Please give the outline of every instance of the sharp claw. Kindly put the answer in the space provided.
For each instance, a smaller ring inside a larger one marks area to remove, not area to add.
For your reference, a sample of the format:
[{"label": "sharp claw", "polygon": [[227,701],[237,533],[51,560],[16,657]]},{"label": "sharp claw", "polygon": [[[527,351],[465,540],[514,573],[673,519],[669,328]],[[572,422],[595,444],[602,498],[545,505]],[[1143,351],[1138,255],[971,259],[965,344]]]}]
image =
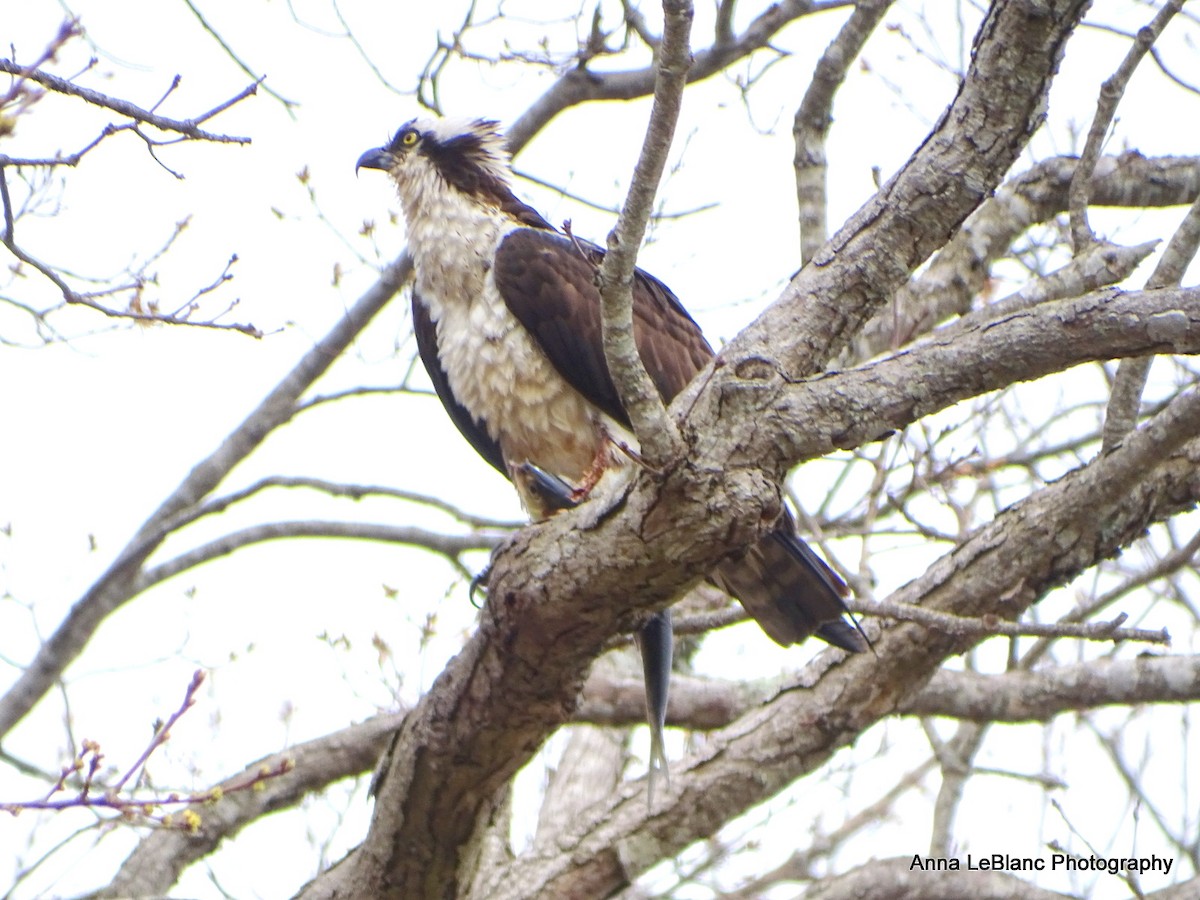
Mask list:
[{"label": "sharp claw", "polygon": [[490,575],[491,568],[490,564],[472,578],[469,587],[469,599],[473,606],[479,608],[482,604],[476,602],[476,593],[483,593],[486,597],[487,589],[487,581]]},{"label": "sharp claw", "polygon": [[650,760],[647,777],[648,787],[648,804],[652,807],[656,776],[661,771],[669,789],[670,785],[669,769],[665,752],[664,731],[668,700],[673,648],[673,635],[671,611],[667,609],[653,615],[641,628],[637,638],[643,662],[647,718],[651,736]]},{"label": "sharp claw", "polygon": [[529,462],[525,462],[515,467],[514,478],[519,478],[529,491],[534,493],[549,514],[576,506],[586,497],[586,492],[580,496],[577,489],[561,478]]}]

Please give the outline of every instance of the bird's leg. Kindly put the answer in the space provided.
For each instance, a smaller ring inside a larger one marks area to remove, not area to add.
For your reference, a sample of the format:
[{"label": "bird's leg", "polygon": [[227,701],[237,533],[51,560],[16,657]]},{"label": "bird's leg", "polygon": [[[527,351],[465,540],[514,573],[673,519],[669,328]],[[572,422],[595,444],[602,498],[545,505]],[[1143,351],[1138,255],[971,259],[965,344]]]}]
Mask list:
[{"label": "bird's leg", "polygon": [[599,450],[590,465],[573,491],[574,506],[586,499],[608,469],[618,462],[617,454],[619,453],[643,468],[661,476],[661,472],[648,464],[638,451],[629,446],[626,442],[614,438],[606,433]]},{"label": "bird's leg", "polygon": [[597,453],[589,467],[583,474],[579,483],[572,491],[573,505],[577,505],[586,499],[609,467],[612,462],[607,440]]}]

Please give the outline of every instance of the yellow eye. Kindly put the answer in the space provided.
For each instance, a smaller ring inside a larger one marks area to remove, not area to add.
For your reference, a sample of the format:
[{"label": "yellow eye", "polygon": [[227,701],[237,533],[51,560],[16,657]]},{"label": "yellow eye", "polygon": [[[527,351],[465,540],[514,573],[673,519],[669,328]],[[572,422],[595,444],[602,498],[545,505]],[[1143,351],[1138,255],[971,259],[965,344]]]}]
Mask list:
[{"label": "yellow eye", "polygon": [[402,134],[401,139],[401,145],[405,147],[411,147],[417,143],[419,139],[419,133],[414,129],[409,129]]}]

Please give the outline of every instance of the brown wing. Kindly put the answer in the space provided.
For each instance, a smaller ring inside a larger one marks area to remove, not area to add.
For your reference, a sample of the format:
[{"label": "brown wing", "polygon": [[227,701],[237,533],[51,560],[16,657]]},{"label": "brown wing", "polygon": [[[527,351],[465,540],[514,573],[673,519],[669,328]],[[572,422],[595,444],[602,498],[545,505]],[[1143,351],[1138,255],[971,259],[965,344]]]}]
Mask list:
[{"label": "brown wing", "polygon": [[[605,253],[600,248],[543,230],[521,229],[504,238],[497,251],[494,272],[495,281],[508,308],[533,337],[562,377],[590,402],[621,423],[629,424],[605,363],[601,334],[600,297],[593,276]],[[671,291],[654,277],[637,268],[633,288],[634,337],[647,371],[665,401],[669,403],[710,360],[714,353],[697,326]]]}]

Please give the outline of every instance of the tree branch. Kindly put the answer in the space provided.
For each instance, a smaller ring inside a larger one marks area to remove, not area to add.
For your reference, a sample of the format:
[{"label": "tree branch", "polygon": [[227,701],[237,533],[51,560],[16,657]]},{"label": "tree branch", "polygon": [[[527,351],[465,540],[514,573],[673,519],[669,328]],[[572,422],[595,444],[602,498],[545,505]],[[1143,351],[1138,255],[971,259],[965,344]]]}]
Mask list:
[{"label": "tree branch", "polygon": [[[1118,368],[1106,414],[1103,432],[1103,449],[1110,449],[1135,426],[1139,415],[1142,395],[1148,376],[1153,356],[1123,358]],[[1146,289],[1162,288],[1179,285],[1189,264],[1195,257],[1200,244],[1200,198],[1193,204],[1172,237],[1157,265],[1146,282]]]},{"label": "tree branch", "polygon": [[[903,345],[953,315],[966,315],[990,276],[993,262],[1009,252],[1013,241],[1033,225],[1048,221],[1068,208],[1068,192],[1078,163],[1074,158],[1060,157],[1040,162],[1001,187],[971,215],[952,239],[934,256],[928,267],[898,290],[891,303],[867,324],[844,357],[851,361],[863,360]],[[1200,194],[1200,157],[1147,158],[1133,153],[1101,158],[1089,186],[1092,203],[1097,206],[1162,207],[1192,203]],[[1084,258],[1110,271],[1112,284],[1131,273],[1127,251],[1111,250],[1115,258],[1095,247]],[[1066,268],[1065,275],[1088,265],[1077,257]],[[983,307],[973,315],[987,317],[989,307]]]},{"label": "tree branch", "polygon": [[[947,240],[1000,181],[1043,118],[1048,91],[1066,42],[1087,5],[1079,0],[1031,6],[1007,4],[991,7],[976,37],[971,65],[955,98],[930,135],[900,171],[846,223],[817,256],[791,282],[780,299],[724,349],[721,355],[725,360],[752,356],[794,379],[818,372],[909,278],[910,273]],[[720,395],[740,377],[738,365],[718,367],[707,393]],[[771,348],[772,336],[782,334],[804,336],[785,347]],[[1018,60],[1010,47],[1025,47],[1028,55]]]},{"label": "tree branch", "polygon": [[138,579],[145,562],[175,528],[215,487],[273,431],[290,419],[300,396],[334,361],[402,285],[411,270],[411,260],[405,253],[384,271],[379,279],[332,329],[301,360],[214,452],[200,462],[147,520],[113,562],[73,607],[0,701],[0,739],[10,731],[54,685],[68,665],[77,658],[106,617],[135,596]]},{"label": "tree branch", "polygon": [[[630,100],[650,95],[654,89],[656,72],[654,65],[640,69],[617,72],[594,72],[582,66],[572,68],[544,93],[509,129],[507,134],[514,151],[522,147],[557,115],[568,108],[585,103],[604,100]],[[754,19],[741,35],[731,40],[718,40],[708,48],[695,54],[687,78],[688,84],[701,81],[723,71],[734,62],[768,46],[775,35],[792,22],[809,15],[853,5],[852,0],[784,0],[773,4]]]},{"label": "tree branch", "polygon": [[1117,70],[1102,85],[1095,113],[1069,191],[1069,206],[1072,241],[1076,252],[1081,252],[1096,239],[1090,226],[1087,213],[1089,182],[1117,108],[1138,65],[1170,21],[1182,8],[1184,0],[1167,0],[1149,25],[1139,30],[1129,51]]},{"label": "tree branch", "polygon": [[904,900],[918,896],[924,900],[960,900],[965,897],[981,900],[1074,900],[1072,896],[1036,887],[1019,877],[1000,871],[929,871],[913,870],[911,857],[871,861],[847,873],[827,879],[806,895],[813,900],[857,900],[867,895],[874,900]]},{"label": "tree branch", "polygon": [[131,586],[135,595],[159,583],[203,564],[228,555],[242,548],[267,541],[302,538],[336,538],[400,544],[424,548],[456,561],[463,552],[490,549],[499,543],[501,536],[487,534],[449,535],[414,527],[342,521],[290,521],[261,524],[231,532],[161,564],[144,570]]},{"label": "tree branch", "polygon": [[1123,614],[1110,622],[1089,622],[1084,624],[1012,622],[989,616],[979,619],[965,619],[925,609],[859,599],[848,603],[850,611],[904,621],[917,622],[929,627],[961,635],[978,635],[982,636],[1003,635],[1013,637],[1058,637],[1109,642],[1129,641],[1164,644],[1170,643],[1170,638],[1165,629],[1153,630],[1120,627],[1126,618]]},{"label": "tree branch", "polygon": [[[494,559],[486,616],[461,653],[450,663],[398,733],[378,791],[374,822],[365,844],[307,888],[306,897],[328,897],[355,891],[388,891],[397,896],[454,894],[458,859],[493,808],[497,792],[570,711],[588,665],[612,632],[631,625],[634,612],[661,607],[732,549],[749,543],[775,520],[779,493],[759,462],[729,464],[730,447],[699,450],[700,464],[687,463],[658,485],[641,479],[616,510],[599,510],[592,503],[519,533]],[[834,239],[831,256],[808,268],[831,293],[836,280],[838,302],[803,304],[811,328],[799,327],[792,294],[734,344],[782,351],[785,371],[801,371],[835,347],[932,248],[991,190],[1012,163],[1040,118],[1045,94],[1065,42],[1087,4],[1065,1],[1036,8],[1010,3],[993,7],[977,41],[972,69],[942,123],[905,170]],[[711,438],[718,420],[746,422],[747,405],[721,403],[736,392],[721,393],[721,368],[701,389],[706,413],[687,422]],[[769,765],[753,766],[759,792],[781,785]],[[605,874],[589,884],[609,886],[615,856],[606,855]],[[780,336],[807,336],[782,349]],[[719,791],[706,799],[691,797],[709,810]],[[530,566],[533,560],[556,560],[556,567]],[[577,877],[587,879],[597,871],[584,864]],[[654,859],[676,843],[659,843]],[[551,879],[544,889],[563,894]],[[702,815],[698,821],[710,829],[714,821]],[[878,686],[881,677],[873,675],[863,682]]]},{"label": "tree branch", "polygon": [[[1127,706],[1158,703],[1188,703],[1200,700],[1200,656],[1140,656],[1130,660],[1104,659],[1049,667],[1032,671],[1016,670],[995,674],[938,669],[923,688],[898,706],[895,714],[1002,723],[1045,722],[1064,714],[1115,705]],[[686,676],[672,676],[667,726],[707,732],[729,726],[804,678],[795,674],[757,684]],[[584,687],[574,720],[612,726],[637,726],[644,722],[644,689],[637,678],[613,679],[591,676]]]},{"label": "tree branch", "polygon": [[983,723],[1045,721],[1065,713],[1114,705],[1190,702],[1200,699],[1200,656],[1153,656],[1145,655],[1129,660],[1102,659],[1032,671],[1016,670],[996,675],[939,670],[923,689],[898,709],[902,714],[947,717]]},{"label": "tree branch", "polygon": [[[676,764],[666,810],[647,811],[637,784],[627,786],[602,815],[559,843],[554,856],[522,857],[510,875],[514,890],[497,894],[495,900],[520,896],[520,885],[536,884],[565,897],[586,886],[590,895],[605,895],[628,884],[648,866],[677,851],[824,763],[831,754],[880,718],[901,711],[948,656],[961,653],[976,641],[905,624],[883,629],[874,640],[875,658],[826,652],[771,701],[710,736],[691,758]],[[969,617],[995,610],[1000,597],[1004,615],[1017,615],[1050,589],[1086,569],[1142,534],[1148,522],[1191,506],[1200,492],[1196,461],[1200,456],[1200,443],[1183,444],[1200,429],[1200,394],[1191,392],[1113,451],[1008,509],[890,599]]]},{"label": "tree branch", "polygon": [[368,771],[378,758],[390,734],[402,719],[403,712],[378,716],[249,764],[243,771],[219,783],[218,788],[239,784],[263,769],[274,770],[287,760],[294,764],[290,772],[261,783],[254,791],[227,794],[220,800],[203,810],[201,822],[194,833],[163,829],[150,832],[128,856],[111,882],[91,898],[144,897],[166,895],[187,866],[210,854],[218,844],[269,813],[297,805],[308,794],[322,790],[337,781]]},{"label": "tree branch", "polygon": [[799,212],[800,250],[801,265],[806,265],[827,239],[826,208],[827,163],[825,146],[832,119],[833,102],[852,65],[892,4],[892,0],[871,0],[856,4],[850,16],[818,61],[811,81],[794,116],[793,133],[795,148],[793,163]]},{"label": "tree branch", "polygon": [[203,114],[192,119],[178,120],[162,116],[131,103],[76,84],[70,81],[37,69],[30,70],[7,59],[0,58],[0,72],[25,78],[57,93],[79,98],[91,105],[110,110],[130,119],[150,125],[162,131],[177,133],[189,139],[214,142],[247,144],[251,142],[250,137],[231,136],[205,131],[199,125],[256,92],[257,82]]},{"label": "tree branch", "polygon": [[650,120],[628,194],[616,225],[607,238],[607,251],[596,278],[601,295],[601,317],[605,362],[639,443],[639,452],[652,470],[661,470],[679,456],[683,442],[642,362],[635,340],[632,293],[635,264],[669,151],[680,110],[690,62],[689,38],[693,15],[691,0],[664,0],[665,33],[657,50],[654,98]]},{"label": "tree branch", "polygon": [[[516,529],[522,523],[475,515],[438,497],[394,488],[384,485],[347,484],[308,477],[290,476],[268,476],[243,489],[214,499],[196,507],[190,522],[205,516],[217,514],[270,488],[309,489],[335,497],[342,497],[357,501],[367,497],[381,497],[400,500],[434,509],[473,529],[497,531]],[[309,408],[307,404],[302,404],[302,408]]]},{"label": "tree branch", "polygon": [[[1200,288],[1121,293],[1106,290],[1078,298],[1050,302],[962,332],[943,341],[937,335],[915,348],[858,368],[793,383],[772,371],[739,383],[729,375],[709,389],[711,404],[719,399],[723,419],[735,409],[760,423],[752,438],[740,442],[723,464],[735,466],[760,465],[779,475],[801,461],[877,439],[963,399],[1067,369],[1084,362],[1151,352],[1200,353]],[[729,427],[707,418],[714,407],[697,405],[690,417],[702,428],[713,427],[718,434]],[[707,445],[694,448],[697,465],[710,466],[722,448]],[[732,359],[728,368],[747,368],[760,354]],[[816,430],[811,423],[830,422],[831,431]]]}]

